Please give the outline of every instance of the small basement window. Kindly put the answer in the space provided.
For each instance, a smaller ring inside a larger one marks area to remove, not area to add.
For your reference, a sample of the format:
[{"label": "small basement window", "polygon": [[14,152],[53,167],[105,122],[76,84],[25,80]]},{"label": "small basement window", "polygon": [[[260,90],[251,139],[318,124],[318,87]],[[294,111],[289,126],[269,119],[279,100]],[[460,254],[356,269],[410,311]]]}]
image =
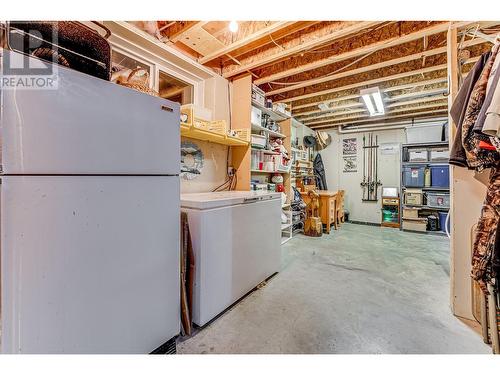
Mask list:
[{"label": "small basement window", "polygon": [[137,59],[133,57],[122,53],[112,49],[112,66],[122,69],[126,68],[130,69],[134,69],[139,67],[144,69],[151,75],[151,66],[147,63]]},{"label": "small basement window", "polygon": [[193,104],[193,95],[194,89],[193,85],[192,85],[174,77],[160,70],[159,75],[159,93],[161,97],[178,103],[182,105],[187,104]]}]

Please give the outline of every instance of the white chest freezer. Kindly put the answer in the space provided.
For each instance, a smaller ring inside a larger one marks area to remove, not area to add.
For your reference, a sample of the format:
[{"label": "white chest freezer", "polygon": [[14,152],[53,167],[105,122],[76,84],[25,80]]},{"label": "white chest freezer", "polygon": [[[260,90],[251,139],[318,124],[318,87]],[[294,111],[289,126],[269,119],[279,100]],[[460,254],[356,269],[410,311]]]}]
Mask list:
[{"label": "white chest freezer", "polygon": [[234,191],[230,192],[181,194],[181,210],[187,212],[195,258],[195,286],[193,302],[193,322],[200,326],[204,325],[254,288],[260,283],[280,270],[281,264],[281,220],[281,204],[280,193]]}]

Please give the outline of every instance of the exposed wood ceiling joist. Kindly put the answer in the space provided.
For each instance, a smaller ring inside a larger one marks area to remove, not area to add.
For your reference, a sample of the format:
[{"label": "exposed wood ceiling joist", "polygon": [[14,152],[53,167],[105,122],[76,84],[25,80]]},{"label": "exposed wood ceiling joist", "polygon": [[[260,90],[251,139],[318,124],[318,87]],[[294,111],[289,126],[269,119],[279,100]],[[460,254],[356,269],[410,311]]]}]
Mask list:
[{"label": "exposed wood ceiling joist", "polygon": [[320,91],[280,100],[277,102],[282,102],[286,103],[293,102],[318,96],[337,92],[360,87],[367,86],[384,82],[391,80],[394,80],[410,76],[422,74],[435,71],[440,70],[446,69],[446,64],[439,64],[441,65],[432,66],[420,69],[402,73],[395,74],[366,81],[362,81],[358,82],[348,85]]},{"label": "exposed wood ceiling joist", "polygon": [[[447,99],[442,95],[446,92],[447,88],[441,88],[441,89],[431,90],[422,92],[412,93],[419,97],[417,99],[402,101],[399,99],[411,97],[406,94],[388,99],[386,100],[392,100],[396,102],[385,105],[385,108],[392,108],[400,106],[444,100]],[[353,114],[359,112],[367,112],[364,102],[355,102],[348,104],[332,108],[330,112],[317,116],[312,116],[300,117],[300,121],[307,122],[323,118],[328,118],[337,115]]]},{"label": "exposed wood ceiling joist", "polygon": [[[406,84],[396,85],[388,88],[382,89],[382,92],[386,93],[398,90],[408,89],[409,88],[425,86],[432,85],[438,83],[447,82],[447,77],[439,78],[421,81]],[[291,107],[294,112],[298,109],[313,107],[317,107],[317,105],[321,103],[330,104],[341,101],[359,98],[361,96],[358,94],[354,94],[352,95],[340,97],[326,101],[319,101]],[[307,113],[319,112],[319,109],[313,111],[293,113],[297,116]]]},{"label": "exposed wood ceiling joist", "polygon": [[[330,123],[334,121],[348,121],[355,120],[366,117],[370,117],[365,108],[359,110],[353,111],[354,116],[346,116],[342,117],[334,116],[326,120],[322,119],[317,121],[305,121],[304,124],[308,125],[314,125],[319,124]],[[434,103],[425,105],[417,106],[411,106],[403,108],[391,110],[386,112],[387,115],[391,115],[395,113],[407,112],[416,110],[433,108],[445,106],[447,105],[446,100],[448,99],[444,97],[439,99],[438,98],[439,103]],[[357,116],[355,113],[363,113]]]},{"label": "exposed wood ceiling joist", "polygon": [[[424,68],[396,74],[378,78],[366,81],[362,81],[358,82],[348,85],[320,91],[280,100],[278,102],[288,103],[311,98],[318,96],[361,87],[399,79],[411,76],[423,74],[440,70],[446,69],[447,65],[445,64],[441,64],[439,65],[431,66]],[[466,64],[474,62],[478,60],[478,57],[474,57],[465,61]]]},{"label": "exposed wood ceiling joist", "polygon": [[446,100],[446,98],[443,94],[446,89],[444,89],[444,90],[440,92],[430,96],[420,97],[416,99],[403,101],[397,101],[393,103],[389,104],[386,105],[386,108],[392,108],[400,106],[407,105],[436,101],[441,100]]},{"label": "exposed wood ceiling joist", "polygon": [[[318,110],[303,112],[299,113],[293,116],[301,119],[301,121],[306,119],[307,118],[311,118],[320,117],[316,115],[318,115],[325,114],[323,113],[338,111],[347,109],[356,108],[364,105],[361,101],[357,101],[355,102],[349,103],[338,105],[337,105],[326,110],[320,110],[318,107]],[[361,96],[357,95],[352,99],[359,99],[360,97]],[[342,98],[342,102],[346,99]]]},{"label": "exposed wood ceiling joist", "polygon": [[287,49],[279,49],[279,52],[269,55],[259,57],[255,55],[253,61],[242,65],[224,73],[223,76],[226,78],[230,78],[245,72],[245,71],[254,69],[258,67],[266,65],[301,52],[303,51],[312,49],[330,42],[337,39],[347,36],[376,25],[380,23],[380,21],[361,21],[353,24],[347,27],[326,34],[321,37],[312,39],[306,42]]},{"label": "exposed wood ceiling joist", "polygon": [[[297,89],[313,85],[331,81],[342,78],[366,72],[415,60],[422,59],[420,58],[446,53],[446,46],[420,52],[413,54],[389,60],[363,67],[342,72],[323,77],[308,80],[295,85],[291,85],[278,89],[266,92],[266,96],[270,96]],[[479,39],[467,41],[463,43],[464,48],[483,43],[483,41]]]},{"label": "exposed wood ceiling joist", "polygon": [[[360,56],[374,52],[380,49],[387,48],[419,39],[426,35],[430,35],[445,31],[449,28],[450,23],[446,22],[420,30],[416,32],[401,36],[397,36],[377,42],[373,43],[369,45],[352,50],[339,55],[329,57],[325,59],[306,64],[299,67],[290,69],[273,74],[266,77],[262,77],[255,81],[255,84],[259,85],[277,80],[322,67],[337,62]],[[463,27],[471,23],[469,22],[461,22],[453,24],[458,27]]]},{"label": "exposed wood ceiling joist", "polygon": [[282,21],[278,21],[265,28],[261,29],[254,33],[245,37],[218,50],[199,59],[199,63],[205,64],[219,57],[229,53],[238,49],[250,43],[254,42],[275,32],[289,27],[296,22]]},{"label": "exposed wood ceiling joist", "polygon": [[[447,89],[446,85],[442,87],[426,90],[422,88],[430,84],[441,83],[446,83],[448,79],[444,78],[426,81],[421,81],[422,85],[415,86],[415,85],[410,86],[411,88],[416,87],[420,87],[423,89],[401,95],[391,96],[385,99],[385,101],[393,101],[415,97],[430,96],[444,93]],[[358,101],[334,106],[327,110],[320,110],[320,109],[303,112],[295,113],[294,116],[298,118],[313,117],[316,115],[340,109],[356,108],[354,107],[364,106],[364,103],[360,99],[360,94],[350,96],[348,100],[355,99]],[[401,89],[408,88],[408,85],[401,85],[392,87],[386,90],[382,90],[383,93],[387,93]],[[345,101],[347,97],[341,97],[336,101]]]},{"label": "exposed wood ceiling joist", "polygon": [[447,86],[428,90],[424,90],[414,91],[385,99],[385,100],[390,102],[393,101],[399,101],[410,98],[427,96],[438,95],[442,95],[446,93],[447,91]]},{"label": "exposed wood ceiling joist", "polygon": [[[407,114],[396,115],[392,116],[386,116],[377,118],[371,118],[353,121],[343,121],[335,123],[331,123],[326,125],[319,125],[311,126],[312,129],[316,130],[321,129],[330,128],[342,125],[351,125],[364,123],[369,122],[376,122],[374,123],[381,122],[387,120],[399,118],[405,119],[418,118],[419,116],[432,114],[433,115],[442,115],[447,114],[448,110],[447,109],[441,109],[419,112],[411,112]],[[425,117],[431,117],[430,115]]]}]

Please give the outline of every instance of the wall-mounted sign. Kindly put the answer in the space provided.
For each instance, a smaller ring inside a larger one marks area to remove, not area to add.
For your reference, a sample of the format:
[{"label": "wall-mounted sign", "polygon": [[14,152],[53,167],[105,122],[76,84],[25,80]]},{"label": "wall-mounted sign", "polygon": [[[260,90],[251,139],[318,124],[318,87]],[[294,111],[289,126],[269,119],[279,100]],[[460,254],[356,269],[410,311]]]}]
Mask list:
[{"label": "wall-mounted sign", "polygon": [[391,155],[399,153],[400,145],[399,143],[381,143],[379,147],[381,155]]},{"label": "wall-mounted sign", "polygon": [[357,157],[355,156],[348,156],[343,158],[344,163],[343,170],[344,173],[357,172]]},{"label": "wall-mounted sign", "polygon": [[343,139],[343,155],[356,155],[357,153],[357,139],[355,138],[346,138],[348,139]]}]

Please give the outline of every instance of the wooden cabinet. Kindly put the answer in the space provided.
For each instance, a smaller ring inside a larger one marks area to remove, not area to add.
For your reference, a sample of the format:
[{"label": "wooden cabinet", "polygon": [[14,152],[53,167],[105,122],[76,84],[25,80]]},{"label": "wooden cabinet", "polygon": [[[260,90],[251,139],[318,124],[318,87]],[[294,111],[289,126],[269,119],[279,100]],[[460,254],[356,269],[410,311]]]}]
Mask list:
[{"label": "wooden cabinet", "polygon": [[[335,215],[336,201],[338,193],[337,191],[324,191],[320,190],[316,192],[320,195],[320,215],[322,223],[326,226],[326,233],[330,233],[330,229],[331,225],[335,223]],[[308,204],[310,200],[307,192],[301,192],[301,195],[305,203]]]}]

